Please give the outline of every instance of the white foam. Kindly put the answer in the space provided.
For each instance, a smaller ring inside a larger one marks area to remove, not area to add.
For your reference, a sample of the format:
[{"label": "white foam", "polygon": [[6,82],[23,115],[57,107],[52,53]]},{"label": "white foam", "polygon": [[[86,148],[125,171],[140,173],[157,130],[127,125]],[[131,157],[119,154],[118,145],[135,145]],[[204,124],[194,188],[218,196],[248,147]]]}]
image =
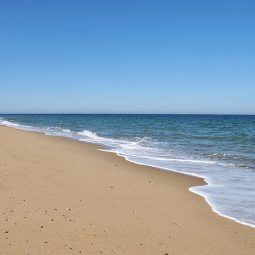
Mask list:
[{"label": "white foam", "polygon": [[71,133],[72,131],[69,129],[62,129],[63,132]]},{"label": "white foam", "polygon": [[88,130],[84,130],[80,132],[78,132],[79,135],[94,139],[99,140],[97,139],[101,139],[97,134]]},{"label": "white foam", "polygon": [[1,119],[0,120],[0,125],[7,126],[7,127],[11,127],[23,130],[29,131],[35,129],[34,127],[26,125],[22,125],[14,122],[8,121]]},{"label": "white foam", "polygon": [[0,120],[0,124],[6,126],[13,127],[17,127],[15,128],[20,127],[20,125],[15,123],[3,120]]},{"label": "white foam", "polygon": [[197,164],[196,163],[207,164],[214,165],[212,164],[217,164],[219,163],[214,161],[198,160],[185,159],[171,158],[167,158],[148,156],[142,155],[144,156],[133,155],[129,155],[132,156],[136,157],[140,158],[140,157],[154,160],[163,161],[181,162],[193,163]]}]

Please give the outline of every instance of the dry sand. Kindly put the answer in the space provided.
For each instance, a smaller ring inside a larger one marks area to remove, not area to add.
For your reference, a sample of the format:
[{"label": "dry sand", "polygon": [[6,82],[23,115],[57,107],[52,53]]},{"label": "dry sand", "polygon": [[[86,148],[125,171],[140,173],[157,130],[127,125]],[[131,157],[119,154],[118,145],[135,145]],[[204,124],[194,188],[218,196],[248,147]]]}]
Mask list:
[{"label": "dry sand", "polygon": [[188,187],[205,184],[201,179],[133,164],[111,153],[98,151],[96,146],[63,138],[46,136],[42,134],[21,131],[0,126],[0,254],[22,255],[61,254],[129,254],[189,255],[207,254],[220,255],[235,254],[242,255],[255,254],[255,229],[237,223],[214,214],[203,198],[188,191]]}]

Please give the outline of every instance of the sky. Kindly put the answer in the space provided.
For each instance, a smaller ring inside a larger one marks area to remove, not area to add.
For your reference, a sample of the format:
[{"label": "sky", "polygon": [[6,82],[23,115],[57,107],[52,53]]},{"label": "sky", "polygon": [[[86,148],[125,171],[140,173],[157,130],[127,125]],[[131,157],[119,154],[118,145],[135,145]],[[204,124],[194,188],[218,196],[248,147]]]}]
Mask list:
[{"label": "sky", "polygon": [[188,0],[65,0],[16,0],[8,1],[0,0],[0,113],[205,113],[228,114],[255,114],[255,1],[251,0],[192,1]]}]

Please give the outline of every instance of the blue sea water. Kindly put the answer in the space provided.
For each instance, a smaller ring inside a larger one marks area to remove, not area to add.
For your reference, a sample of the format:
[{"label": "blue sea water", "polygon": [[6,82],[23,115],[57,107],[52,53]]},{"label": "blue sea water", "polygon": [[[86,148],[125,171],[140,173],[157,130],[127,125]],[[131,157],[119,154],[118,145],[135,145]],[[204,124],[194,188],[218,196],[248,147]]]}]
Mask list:
[{"label": "blue sea water", "polygon": [[102,115],[98,114],[72,115],[37,115],[0,115],[0,124],[24,130],[42,132],[48,135],[60,136],[101,145],[104,150],[114,152],[130,161],[140,164],[154,166],[159,168],[188,174],[203,177],[208,184],[204,186],[192,187],[190,190],[203,196],[215,212],[244,224],[255,227],[255,116],[199,115]]}]

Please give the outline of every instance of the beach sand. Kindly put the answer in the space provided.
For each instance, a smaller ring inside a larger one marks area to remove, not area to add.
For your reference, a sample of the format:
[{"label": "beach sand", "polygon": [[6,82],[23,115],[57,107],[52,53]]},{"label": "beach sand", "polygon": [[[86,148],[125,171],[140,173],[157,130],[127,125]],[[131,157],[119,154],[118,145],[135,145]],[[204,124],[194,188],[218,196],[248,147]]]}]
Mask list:
[{"label": "beach sand", "polygon": [[175,255],[222,254],[255,255],[255,229],[235,222],[214,213],[202,197],[188,191],[188,187],[205,184],[202,179],[133,164],[112,153],[108,153],[97,150],[97,146],[67,139],[58,137],[51,137],[41,134],[17,130],[5,127],[0,127],[0,254],[31,254],[126,254],[130,255],[143,254]]}]

